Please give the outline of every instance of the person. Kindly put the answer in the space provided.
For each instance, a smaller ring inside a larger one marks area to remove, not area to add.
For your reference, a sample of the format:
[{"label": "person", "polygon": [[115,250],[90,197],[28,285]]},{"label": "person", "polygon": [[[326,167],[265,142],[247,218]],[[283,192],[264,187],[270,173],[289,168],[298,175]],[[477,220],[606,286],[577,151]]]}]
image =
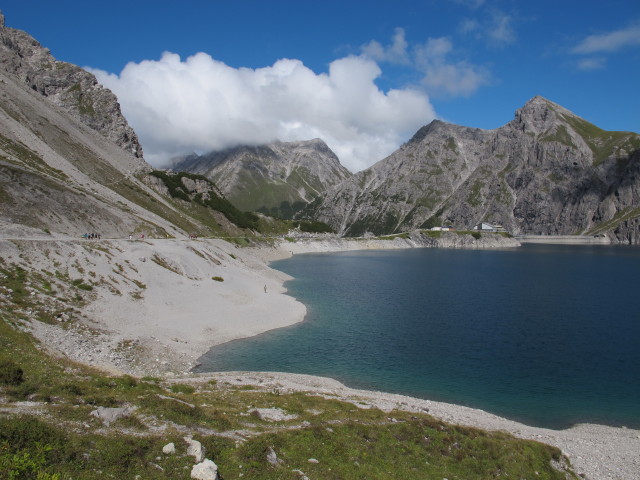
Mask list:
[{"label": "person", "polygon": [[264,293],[267,293],[267,287],[268,286],[264,285]]}]

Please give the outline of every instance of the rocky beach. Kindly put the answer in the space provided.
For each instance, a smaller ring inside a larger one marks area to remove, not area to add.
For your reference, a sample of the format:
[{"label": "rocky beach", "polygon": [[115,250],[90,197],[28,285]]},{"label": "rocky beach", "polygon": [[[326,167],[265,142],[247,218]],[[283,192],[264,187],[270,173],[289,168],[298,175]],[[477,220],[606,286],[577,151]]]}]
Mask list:
[{"label": "rocky beach", "polygon": [[[58,238],[35,232],[6,230],[0,244],[3,260],[36,271],[52,270],[92,286],[84,306],[60,316],[54,324],[32,321],[26,326],[49,352],[114,373],[129,373],[137,376],[160,375],[170,382],[185,383],[215,380],[270,390],[299,391],[348,401],[361,408],[399,409],[411,412],[424,412],[450,423],[507,432],[517,437],[535,440],[560,447],[583,477],[594,480],[640,478],[640,430],[595,425],[579,425],[560,431],[532,427],[466,407],[386,393],[350,389],[331,379],[292,374],[238,372],[202,374],[189,373],[198,358],[213,346],[235,339],[247,337],[302,321],[306,312],[305,306],[287,295],[283,284],[289,277],[268,267],[268,262],[300,253],[421,246],[406,238],[347,241],[334,238],[277,240],[266,246],[240,248],[224,240],[122,239],[93,240]],[[458,247],[459,235],[445,236],[450,247]],[[515,242],[505,238],[504,248],[514,248]],[[33,288],[30,295],[37,297],[42,294]]]}]

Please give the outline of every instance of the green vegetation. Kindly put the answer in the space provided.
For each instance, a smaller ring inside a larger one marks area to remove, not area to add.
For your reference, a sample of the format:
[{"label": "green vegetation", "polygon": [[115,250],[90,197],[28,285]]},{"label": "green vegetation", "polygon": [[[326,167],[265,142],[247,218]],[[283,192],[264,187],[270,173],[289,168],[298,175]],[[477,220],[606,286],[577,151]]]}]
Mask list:
[{"label": "green vegetation", "polygon": [[151,261],[152,261],[158,265],[174,273],[182,276],[182,272],[180,271],[166,259],[157,254],[155,254],[151,257]]},{"label": "green vegetation", "polygon": [[[360,479],[401,479],[448,478],[475,479],[504,478],[577,479],[576,475],[555,470],[551,463],[562,459],[560,450],[534,441],[518,440],[508,435],[449,425],[424,414],[395,410],[388,412],[305,393],[284,393],[271,388],[203,379],[173,381],[152,377],[111,376],[63,358],[52,358],[39,350],[31,336],[18,326],[26,321],[25,309],[36,315],[50,305],[31,300],[30,288],[41,293],[76,289],[67,275],[29,271],[6,265],[2,268],[0,343],[0,478],[55,480],[74,478],[101,480],[105,478],[188,479],[194,458],[186,455],[185,432],[189,432],[206,447],[207,455],[219,466],[221,478],[292,479],[300,478],[293,470],[301,470],[311,478]],[[107,425],[90,414],[97,407],[117,407],[127,405],[137,408],[127,416]],[[284,421],[262,418],[259,409],[278,409],[289,415]],[[162,446],[174,441],[177,451],[175,455],[162,454]],[[274,465],[266,459],[271,448],[281,461]],[[33,409],[20,401],[36,402]],[[308,463],[309,458],[317,458],[319,463]]]},{"label": "green vegetation", "polygon": [[440,238],[442,235],[442,231],[438,230],[422,230],[419,232],[423,235],[434,238]]},{"label": "green vegetation", "polygon": [[409,233],[403,233],[395,234],[391,235],[387,235],[375,237],[375,239],[380,240],[394,240],[397,238],[405,239],[409,239],[410,238]]},{"label": "green vegetation", "polygon": [[593,165],[596,166],[600,164],[607,158],[611,156],[615,157],[620,156],[619,151],[623,150],[627,153],[621,156],[627,156],[640,148],[640,135],[629,132],[606,131],[584,120],[568,115],[561,115],[564,119],[578,134],[582,136],[593,153]]},{"label": "green vegetation", "polygon": [[455,153],[457,153],[457,148],[455,140],[453,137],[449,137],[444,145],[445,149],[449,150]]},{"label": "green vegetation", "polygon": [[50,166],[36,153],[31,150],[25,145],[18,141],[14,141],[0,134],[0,149],[11,155],[12,159],[0,154],[0,158],[11,163],[16,163],[32,170],[40,174],[52,177],[59,180],[66,180],[67,176],[61,171]]},{"label": "green vegetation", "polygon": [[23,376],[24,374],[23,370],[11,360],[4,360],[0,362],[0,384],[5,385],[9,385],[16,386],[21,384],[24,380]]},{"label": "green vegetation", "polygon": [[258,212],[277,218],[288,220],[292,219],[295,215],[304,210],[308,203],[301,201],[296,201],[292,204],[288,201],[282,201],[279,206],[271,206],[273,207],[262,206],[255,210]]},{"label": "green vegetation", "polygon": [[568,131],[564,125],[558,125],[554,132],[547,131],[543,136],[540,137],[540,141],[551,142],[558,142],[567,146],[574,148],[577,146],[574,144]]},{"label": "green vegetation", "polygon": [[482,204],[482,190],[485,185],[483,181],[476,179],[471,187],[470,192],[467,198],[467,201],[471,206],[476,207]]},{"label": "green vegetation", "polygon": [[428,229],[439,226],[442,226],[443,222],[442,220],[442,216],[444,212],[444,208],[441,208],[433,215],[429,218],[421,225],[420,224],[420,229]]},{"label": "green vegetation", "polygon": [[223,282],[224,280],[224,278],[219,276],[214,276],[213,275],[212,280],[219,282]]},{"label": "green vegetation", "polygon": [[622,223],[629,220],[640,217],[640,208],[630,207],[618,212],[613,218],[607,221],[602,222],[584,234],[591,235],[595,235],[602,234],[609,231],[615,230],[616,227]]},{"label": "green vegetation", "polygon": [[170,390],[174,393],[192,394],[197,390],[192,385],[186,384],[175,384],[171,385]]},{"label": "green vegetation", "polygon": [[[167,188],[171,197],[180,199],[188,203],[194,202],[222,213],[226,218],[240,228],[245,228],[255,230],[259,230],[258,218],[255,214],[248,212],[242,212],[227,200],[215,193],[217,189],[210,180],[201,175],[194,174],[183,172],[172,174],[162,171],[155,170],[150,173],[151,175],[161,179]],[[200,193],[196,194],[191,198],[188,193],[182,182],[182,178],[188,178],[192,180],[199,180],[207,182],[211,187],[207,198]]]}]

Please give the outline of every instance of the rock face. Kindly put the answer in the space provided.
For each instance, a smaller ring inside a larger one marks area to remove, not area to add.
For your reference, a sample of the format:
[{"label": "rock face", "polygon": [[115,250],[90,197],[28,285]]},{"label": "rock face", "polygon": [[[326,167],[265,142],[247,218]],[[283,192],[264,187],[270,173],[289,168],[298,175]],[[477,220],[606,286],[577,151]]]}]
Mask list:
[{"label": "rock face", "polygon": [[74,65],[56,60],[50,53],[48,49],[43,47],[26,32],[5,27],[4,17],[0,12],[0,68],[17,77],[32,89],[79,120],[86,125],[102,134],[107,138],[137,158],[143,158],[143,152],[137,136],[122,114],[116,96],[109,90],[100,85],[94,75]]},{"label": "rock face", "polygon": [[192,155],[179,162],[173,167],[173,171],[185,171],[204,175],[213,181],[231,202],[242,210],[276,214],[287,218],[328,188],[352,176],[350,172],[340,164],[336,156],[323,141],[317,139],[303,142],[280,142],[256,147],[242,146],[201,156]]},{"label": "rock face", "polygon": [[437,120],[420,129],[413,138],[390,156],[326,192],[309,206],[304,215],[326,222],[343,234],[356,236],[368,232],[382,234],[405,231],[450,223],[459,229],[470,229],[481,221],[500,224],[512,233],[547,234],[605,234],[620,243],[640,243],[640,135],[628,132],[606,132],[562,107],[541,97],[535,97],[516,113],[514,120],[496,130],[484,130],[448,124]]}]

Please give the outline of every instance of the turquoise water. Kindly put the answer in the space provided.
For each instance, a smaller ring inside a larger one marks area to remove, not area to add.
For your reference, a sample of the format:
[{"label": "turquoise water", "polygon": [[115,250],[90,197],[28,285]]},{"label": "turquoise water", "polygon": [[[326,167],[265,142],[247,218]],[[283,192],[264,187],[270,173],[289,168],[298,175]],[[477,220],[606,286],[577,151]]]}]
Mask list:
[{"label": "turquoise water", "polygon": [[560,428],[583,422],[640,427],[640,248],[628,247],[526,245],[519,249],[484,251],[425,249],[300,255],[271,265],[295,278],[286,285],[290,293],[309,308],[305,322],[216,347],[201,359],[200,371],[250,370],[303,373],[333,377],[353,387],[393,392],[470,406],[533,425]]}]

